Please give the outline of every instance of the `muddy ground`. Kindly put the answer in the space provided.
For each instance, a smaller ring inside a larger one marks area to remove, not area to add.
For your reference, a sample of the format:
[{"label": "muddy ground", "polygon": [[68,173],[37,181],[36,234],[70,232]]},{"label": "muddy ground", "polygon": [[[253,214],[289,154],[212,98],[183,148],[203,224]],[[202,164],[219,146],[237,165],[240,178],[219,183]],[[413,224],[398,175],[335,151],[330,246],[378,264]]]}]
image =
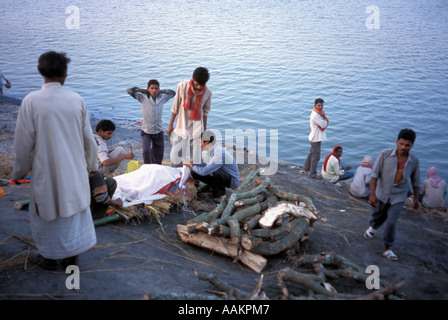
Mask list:
[{"label": "muddy ground", "polygon": [[[190,212],[173,210],[162,218],[162,227],[155,219],[129,222],[119,221],[96,227],[98,243],[95,247],[79,256],[80,288],[68,290],[65,283],[69,275],[62,271],[53,272],[44,270],[26,261],[28,252],[33,246],[26,210],[14,210],[15,201],[29,199],[29,184],[2,186],[5,195],[0,198],[0,300],[46,300],[50,299],[67,300],[140,300],[145,292],[152,294],[172,293],[181,295],[190,293],[209,295],[216,288],[206,281],[199,280],[194,271],[212,273],[232,286],[246,292],[252,292],[261,276],[231,258],[180,241],[176,228],[177,224],[184,224],[194,216]],[[310,197],[320,214],[319,219],[314,225],[311,235],[301,246],[301,252],[285,253],[270,257],[266,266],[262,272],[264,276],[262,288],[269,299],[280,299],[282,294],[278,286],[277,275],[279,270],[289,267],[301,272],[314,272],[298,266],[302,254],[336,253],[364,269],[370,265],[378,266],[381,278],[391,284],[403,283],[400,290],[408,300],[448,300],[448,215],[446,210],[431,210],[423,208],[415,212],[406,208],[402,211],[398,226],[397,243],[394,250],[400,261],[387,261],[382,255],[382,230],[371,240],[366,240],[361,236],[368,225],[371,208],[365,200],[353,197],[348,193],[349,184],[344,182],[341,188],[326,182],[311,179],[305,174],[286,165],[280,165],[276,174],[271,177],[271,183],[284,191]],[[338,292],[365,295],[370,293],[365,284],[349,279],[331,280],[331,283]],[[214,206],[208,193],[198,195],[197,201],[189,204],[197,214],[211,210]],[[0,138],[3,150],[9,146],[13,130],[4,113],[0,113],[3,126],[7,124]],[[292,295],[306,297],[310,292],[295,284],[288,283],[287,288]],[[242,181],[250,170],[250,166],[241,166]]]}]

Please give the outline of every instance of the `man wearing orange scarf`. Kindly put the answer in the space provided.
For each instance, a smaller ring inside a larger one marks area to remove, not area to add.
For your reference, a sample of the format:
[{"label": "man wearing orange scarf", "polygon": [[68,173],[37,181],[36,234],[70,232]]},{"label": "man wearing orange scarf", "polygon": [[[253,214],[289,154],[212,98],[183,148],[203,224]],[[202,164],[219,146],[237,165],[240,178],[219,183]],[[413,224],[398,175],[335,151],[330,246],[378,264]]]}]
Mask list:
[{"label": "man wearing orange scarf", "polygon": [[[172,165],[179,165],[183,158],[191,160],[196,164],[201,162],[200,134],[207,129],[207,118],[211,107],[212,91],[205,85],[210,77],[208,69],[203,67],[198,67],[195,70],[191,79],[183,81],[178,84],[176,96],[171,109],[172,113],[168,129],[168,135],[172,136],[172,147],[170,157]],[[177,124],[174,125],[175,119]]]},{"label": "man wearing orange scarf", "polygon": [[328,127],[329,121],[325,114],[323,110],[324,103],[323,99],[317,98],[314,104],[314,108],[311,113],[310,118],[310,125],[311,131],[308,137],[311,145],[310,151],[304,166],[304,170],[310,174],[311,178],[318,179],[322,179],[317,173],[317,165],[320,159],[321,149],[321,142],[327,139],[325,129]]}]

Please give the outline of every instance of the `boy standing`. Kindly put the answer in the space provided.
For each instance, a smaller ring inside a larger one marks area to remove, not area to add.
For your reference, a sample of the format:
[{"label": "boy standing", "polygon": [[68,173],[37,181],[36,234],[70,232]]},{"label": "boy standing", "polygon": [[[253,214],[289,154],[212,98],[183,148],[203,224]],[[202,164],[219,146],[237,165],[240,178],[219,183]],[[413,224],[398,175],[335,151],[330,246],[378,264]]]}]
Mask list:
[{"label": "boy standing", "polygon": [[107,146],[106,141],[110,139],[115,131],[115,127],[114,123],[110,120],[102,120],[97,123],[96,129],[96,134],[93,135],[98,146],[98,169],[104,174],[108,174],[114,171],[124,159],[133,159],[135,155],[131,152],[127,154],[123,148],[119,146],[109,150]]},{"label": "boy standing", "polygon": [[311,131],[308,137],[311,145],[310,151],[308,155],[304,166],[304,170],[309,173],[311,178],[320,180],[321,178],[317,173],[317,165],[320,159],[321,149],[321,142],[327,139],[326,135],[325,130],[328,127],[329,121],[325,114],[323,110],[324,103],[323,99],[319,98],[315,100],[315,104],[310,116],[310,125]]},{"label": "boy standing", "polygon": [[417,157],[410,153],[414,143],[416,136],[415,132],[410,129],[404,129],[399,132],[396,144],[396,148],[386,149],[381,151],[373,168],[371,182],[371,186],[369,199],[369,203],[373,208],[372,216],[370,222],[370,227],[364,232],[364,238],[371,239],[379,227],[385,223],[385,227],[383,239],[384,247],[383,256],[389,260],[398,260],[396,256],[389,247],[394,246],[396,230],[396,225],[400,213],[407,198],[408,190],[408,183],[410,178],[414,193],[414,211],[419,208],[418,194],[420,177],[419,161]]},{"label": "boy standing", "polygon": [[162,118],[163,104],[175,96],[175,92],[172,90],[160,90],[160,85],[158,81],[153,79],[148,82],[147,89],[140,89],[137,87],[127,89],[127,93],[140,102],[143,116],[143,124],[141,132],[143,155],[143,160],[145,164],[162,164],[164,152],[164,142],[162,122]]}]

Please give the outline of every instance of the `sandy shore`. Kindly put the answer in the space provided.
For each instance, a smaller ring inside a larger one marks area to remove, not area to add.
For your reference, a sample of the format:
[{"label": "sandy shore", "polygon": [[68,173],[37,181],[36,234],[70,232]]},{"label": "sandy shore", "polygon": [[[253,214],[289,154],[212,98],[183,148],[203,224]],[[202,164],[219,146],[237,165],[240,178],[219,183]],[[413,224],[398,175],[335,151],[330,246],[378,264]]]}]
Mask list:
[{"label": "sandy shore", "polygon": [[[114,222],[96,228],[98,242],[96,246],[80,256],[81,289],[67,290],[65,283],[67,276],[64,272],[52,272],[44,270],[25,262],[27,253],[33,244],[27,219],[27,210],[14,210],[14,202],[29,198],[29,185],[8,185],[2,187],[6,193],[0,200],[0,299],[47,299],[76,300],[83,299],[140,300],[145,292],[156,293],[203,294],[215,289],[212,285],[195,277],[194,270],[212,273],[236,288],[250,292],[256,285],[260,276],[240,263],[236,263],[230,258],[181,242],[176,231],[177,224],[184,224],[193,217],[180,209],[163,216],[163,228],[155,221]],[[286,267],[298,269],[301,253],[316,254],[333,252],[364,268],[370,265],[378,266],[382,279],[393,284],[403,283],[400,289],[409,300],[448,300],[448,215],[446,211],[422,209],[416,212],[404,208],[399,221],[395,252],[399,258],[398,262],[387,261],[382,255],[382,229],[373,240],[364,240],[362,235],[369,223],[370,207],[365,200],[352,197],[348,191],[348,182],[339,187],[326,182],[310,179],[307,175],[284,165],[279,165],[279,170],[271,178],[273,184],[283,191],[308,196],[314,203],[320,214],[320,219],[315,223],[310,237],[303,246],[303,252],[289,255],[283,253],[269,258],[267,266],[263,271],[264,279],[262,288],[270,299],[278,300],[281,295],[277,279],[278,271]],[[4,101],[0,105],[0,118],[2,126],[6,125],[1,136],[3,152],[10,150],[11,143],[18,106]],[[340,292],[366,295],[370,293],[363,284],[349,279],[332,280],[332,285]],[[288,286],[291,294],[305,296],[309,293],[298,286]],[[247,165],[240,165],[242,181],[252,167]],[[198,201],[204,204],[212,204],[208,196],[199,194]],[[128,137],[118,132],[117,141],[132,139],[133,133]]]}]

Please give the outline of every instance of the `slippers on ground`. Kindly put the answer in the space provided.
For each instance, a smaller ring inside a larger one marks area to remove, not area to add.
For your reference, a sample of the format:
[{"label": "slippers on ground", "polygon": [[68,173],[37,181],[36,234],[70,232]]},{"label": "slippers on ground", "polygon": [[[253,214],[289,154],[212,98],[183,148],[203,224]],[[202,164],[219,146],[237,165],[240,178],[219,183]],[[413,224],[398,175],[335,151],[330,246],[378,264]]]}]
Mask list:
[{"label": "slippers on ground", "polygon": [[372,239],[376,231],[376,230],[371,227],[370,227],[365,231],[364,236],[364,238],[368,240],[368,239]]},{"label": "slippers on ground", "polygon": [[389,249],[389,250],[384,251],[382,255],[388,260],[391,261],[398,261],[398,259],[396,255],[392,252],[393,251]]}]

